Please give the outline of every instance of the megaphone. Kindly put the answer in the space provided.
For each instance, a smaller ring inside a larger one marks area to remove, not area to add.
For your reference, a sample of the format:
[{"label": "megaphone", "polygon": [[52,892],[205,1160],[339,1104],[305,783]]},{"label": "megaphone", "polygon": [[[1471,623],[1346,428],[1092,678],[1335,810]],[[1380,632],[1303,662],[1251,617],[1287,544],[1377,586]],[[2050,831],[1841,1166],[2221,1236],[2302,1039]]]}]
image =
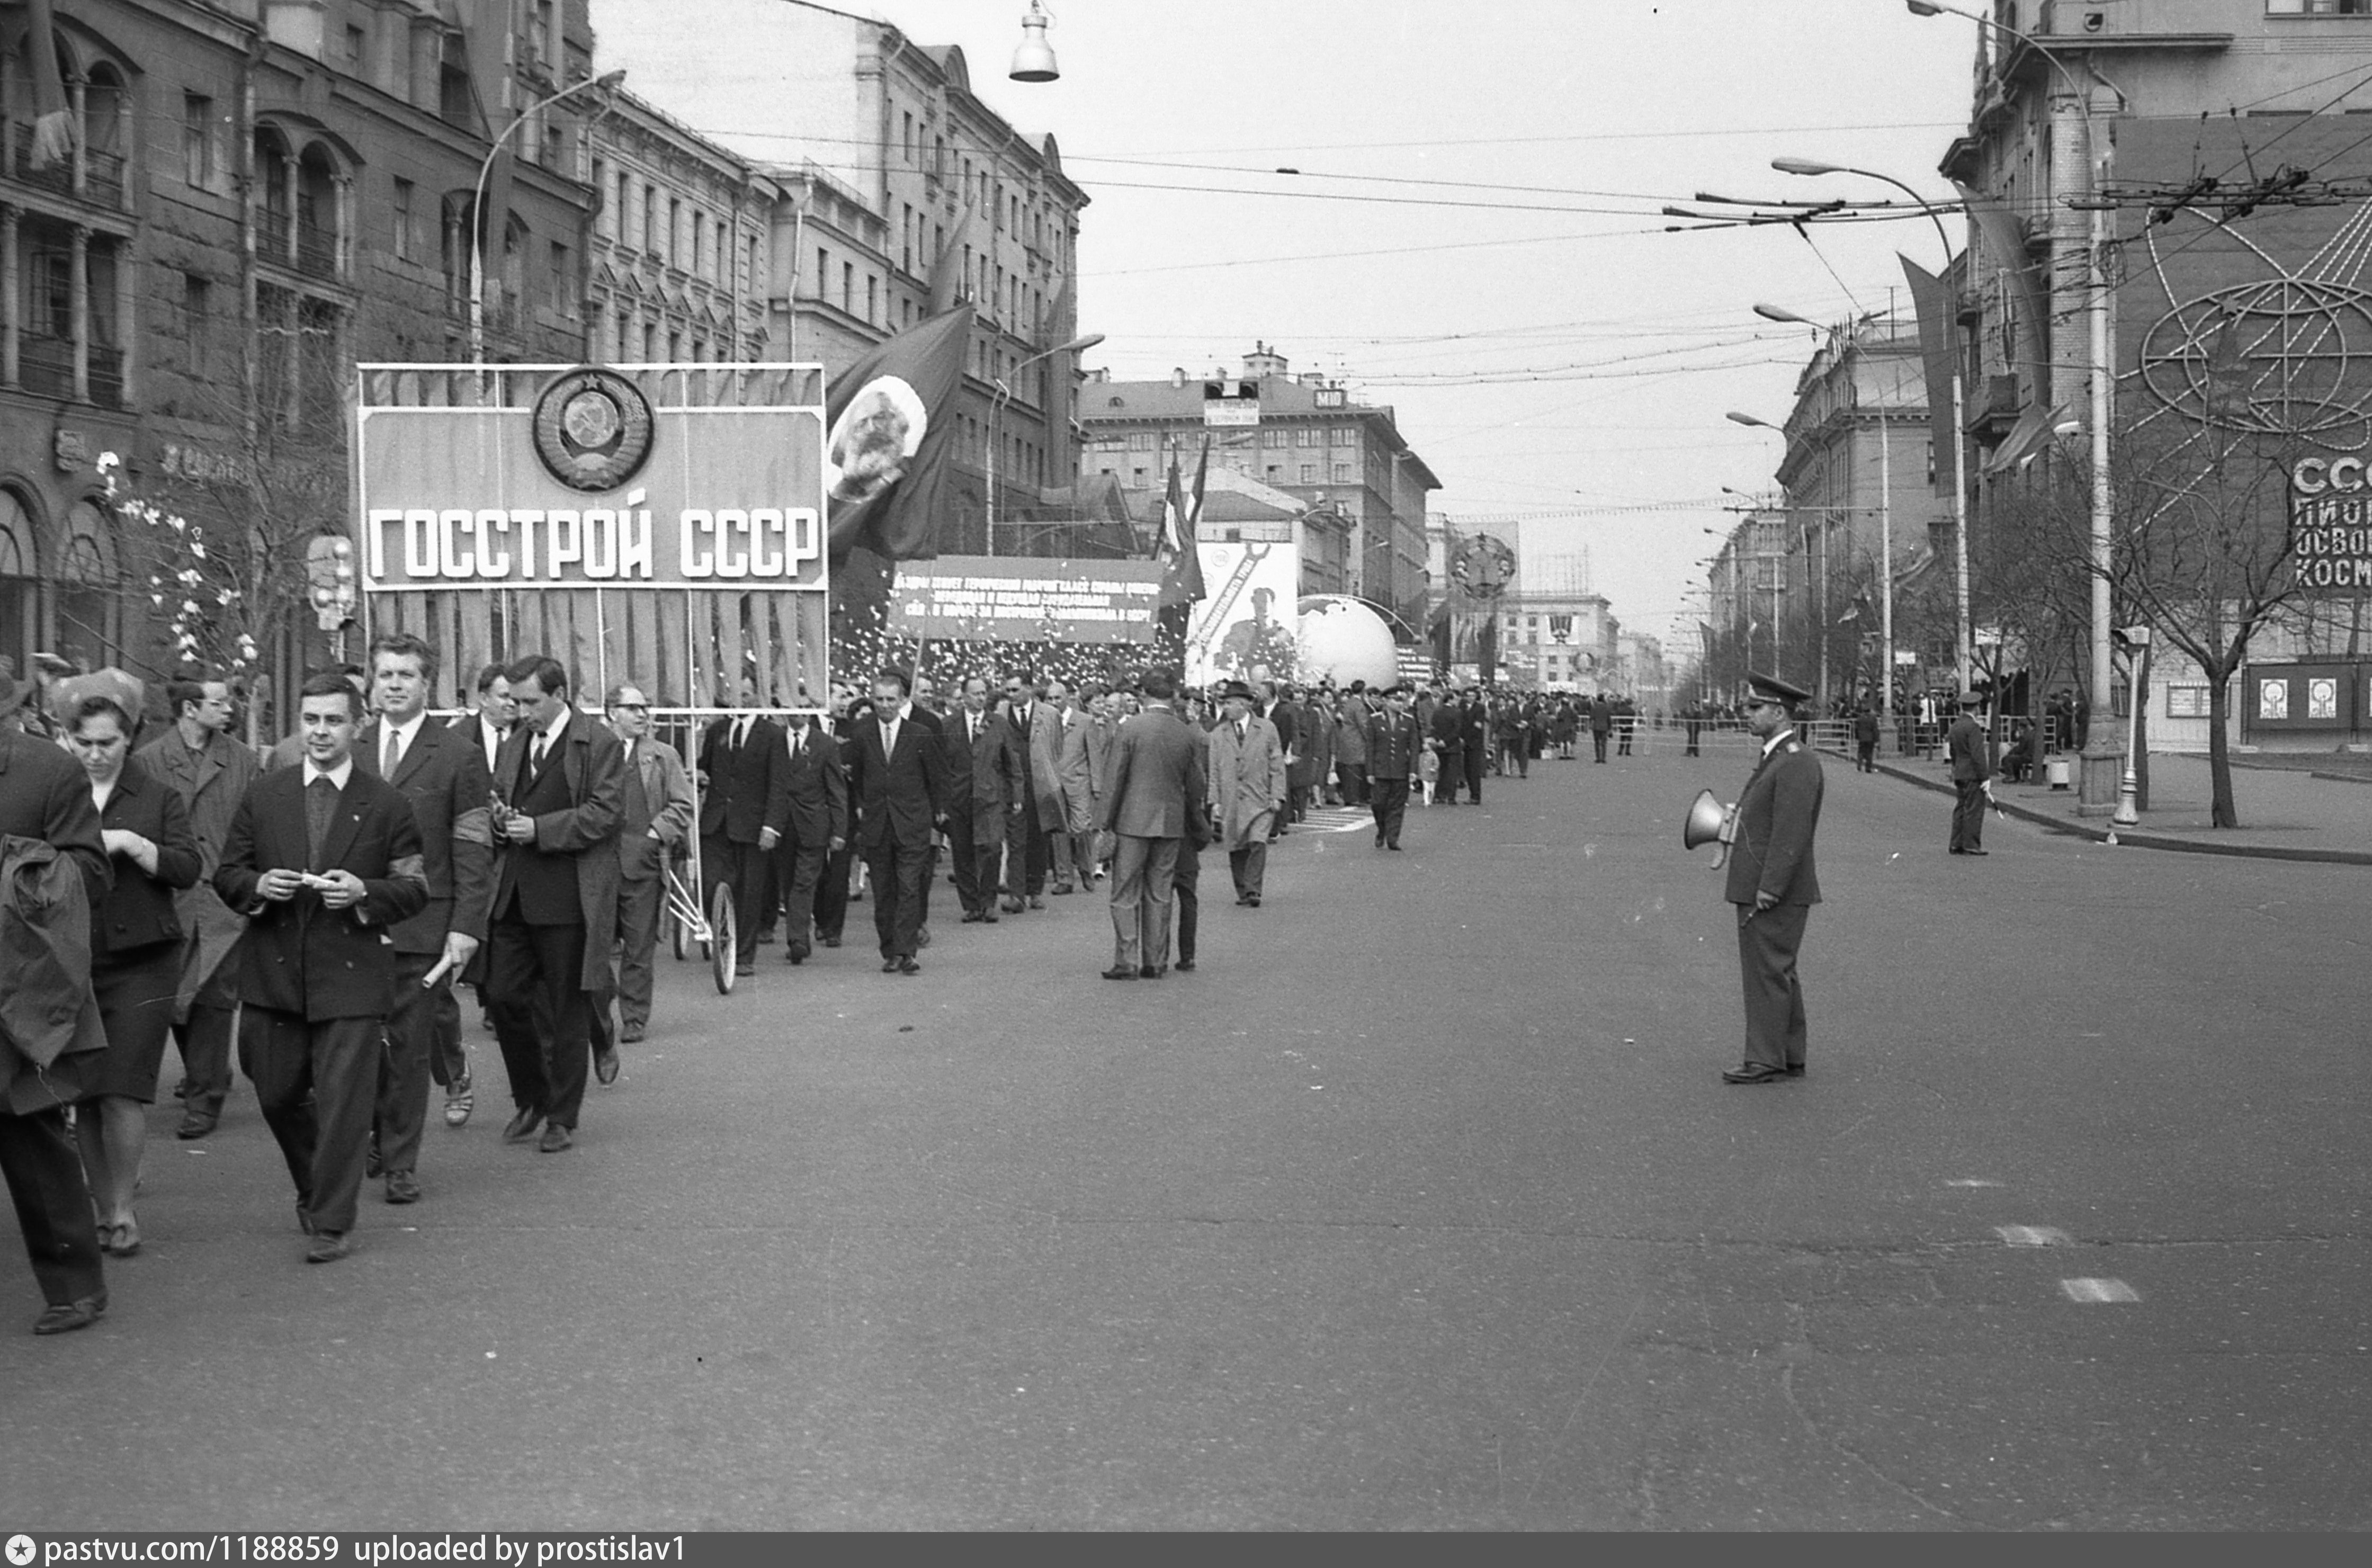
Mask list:
[{"label": "megaphone", "polygon": [[1736,807],[1723,806],[1708,788],[1701,791],[1689,808],[1684,821],[1683,848],[1692,850],[1707,842],[1719,842],[1721,849],[1711,867],[1717,870],[1725,866],[1736,832]]}]

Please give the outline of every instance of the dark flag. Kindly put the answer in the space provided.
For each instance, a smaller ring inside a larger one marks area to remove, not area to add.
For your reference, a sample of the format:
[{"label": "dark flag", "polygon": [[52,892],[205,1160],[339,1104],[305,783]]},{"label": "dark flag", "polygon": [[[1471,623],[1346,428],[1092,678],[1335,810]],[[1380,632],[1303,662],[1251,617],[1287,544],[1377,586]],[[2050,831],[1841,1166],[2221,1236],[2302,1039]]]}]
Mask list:
[{"label": "dark flag", "polygon": [[839,563],[853,548],[864,548],[890,561],[931,557],[936,553],[936,528],[953,431],[955,397],[962,380],[973,311],[961,306],[901,332],[833,376],[827,400],[828,436],[826,460],[831,557]]},{"label": "dark flag", "polygon": [[[1942,281],[1905,257],[1899,257],[1912,295],[1925,375],[1933,448],[1937,454],[1951,454],[1958,433],[1954,427],[1954,412],[1951,392],[1954,352],[1951,304]],[[1935,494],[1948,496],[1957,482],[1952,461],[1941,457],[1935,464]]]},{"label": "dark flag", "polygon": [[25,36],[32,89],[33,125],[29,167],[37,171],[68,161],[77,143],[76,122],[59,65],[52,0],[29,0],[29,19]]},{"label": "dark flag", "polygon": [[1183,640],[1192,618],[1192,606],[1208,597],[1198,556],[1199,517],[1203,503],[1209,446],[1206,438],[1201,454],[1191,499],[1181,492],[1181,473],[1174,459],[1170,466],[1161,535],[1156,556],[1166,567],[1157,604],[1157,621],[1161,627]]}]

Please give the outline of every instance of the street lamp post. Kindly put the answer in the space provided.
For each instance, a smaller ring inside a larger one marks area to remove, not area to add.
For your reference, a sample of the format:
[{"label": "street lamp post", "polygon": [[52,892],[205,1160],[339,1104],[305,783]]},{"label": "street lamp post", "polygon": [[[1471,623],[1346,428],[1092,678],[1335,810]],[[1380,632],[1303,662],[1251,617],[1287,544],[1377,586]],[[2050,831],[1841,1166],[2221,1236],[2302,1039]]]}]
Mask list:
[{"label": "street lamp post", "polygon": [[[986,554],[995,556],[996,500],[997,496],[996,466],[997,449],[1001,442],[1001,412],[1012,397],[1012,389],[1000,377],[995,382],[989,424],[986,466],[987,496]],[[1034,364],[1060,354],[1084,352],[1104,342],[1104,334],[1092,332],[1025,359],[1012,368],[1015,376]]]},{"label": "street lamp post", "polygon": [[[1970,607],[1970,574],[1968,546],[1965,405],[1964,378],[1959,349],[1955,343],[1950,363],[1950,380],[1953,481],[1951,500],[1955,539],[1956,677],[1960,691],[1969,690],[1971,678],[1972,628]],[[1848,173],[1890,184],[1904,192],[1931,219],[1942,246],[1944,272],[1948,274],[1954,252],[1936,205],[1904,181],[1877,171],[1793,157],[1772,159],[1772,168],[1781,172],[1805,176]]]},{"label": "street lamp post", "polygon": [[526,109],[494,136],[477,175],[471,210],[471,236],[470,318],[472,363],[484,364],[484,315],[483,311],[484,254],[483,212],[486,185],[493,165],[506,142],[527,121],[564,99],[588,89],[610,89],[621,85],[627,73],[622,69],[581,81],[549,96]]}]

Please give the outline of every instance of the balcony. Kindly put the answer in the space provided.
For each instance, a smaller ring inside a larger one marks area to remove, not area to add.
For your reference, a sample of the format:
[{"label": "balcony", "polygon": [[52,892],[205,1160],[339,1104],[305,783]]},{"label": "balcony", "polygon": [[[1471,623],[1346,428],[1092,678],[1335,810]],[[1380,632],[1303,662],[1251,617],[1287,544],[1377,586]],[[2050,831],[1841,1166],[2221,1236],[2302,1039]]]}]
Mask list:
[{"label": "balcony", "polygon": [[307,275],[334,282],[340,277],[338,246],[335,233],[316,226],[300,224],[296,236],[296,269]]},{"label": "balcony", "polygon": [[88,375],[90,400],[97,407],[122,408],[124,401],[123,352],[119,349],[93,344],[89,351],[89,368]]},{"label": "balcony", "polygon": [[[38,169],[33,167],[34,126],[29,122],[11,122],[6,128],[5,173],[24,184],[120,212],[126,207],[126,159],[122,154],[80,148],[67,159]],[[82,170],[81,190],[77,194],[76,170],[78,163]]]},{"label": "balcony", "polygon": [[34,395],[66,400],[74,396],[75,347],[70,340],[26,331],[20,335],[18,355],[18,382],[24,390]]}]

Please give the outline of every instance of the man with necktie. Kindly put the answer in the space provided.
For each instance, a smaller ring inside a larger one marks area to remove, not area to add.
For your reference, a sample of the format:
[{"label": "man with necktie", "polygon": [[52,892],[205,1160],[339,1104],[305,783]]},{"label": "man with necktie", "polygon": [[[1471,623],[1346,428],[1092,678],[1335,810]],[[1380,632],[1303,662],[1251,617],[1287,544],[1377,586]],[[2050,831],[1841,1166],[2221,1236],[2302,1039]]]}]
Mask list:
[{"label": "man with necktie", "polygon": [[[621,821],[617,840],[620,880],[617,955],[618,1043],[638,1043],[646,1038],[654,989],[653,959],[657,944],[663,869],[677,846],[684,842],[692,821],[693,795],[684,767],[672,747],[650,735],[649,700],[639,687],[623,683],[610,690],[605,705],[610,726],[621,743]],[[619,1067],[614,1047],[597,1048],[594,1072],[602,1084],[613,1083]]]},{"label": "man with necktie", "polygon": [[453,1063],[460,1057],[460,1014],[451,988],[484,939],[492,872],[490,774],[469,732],[426,723],[426,704],[439,668],[436,650],[415,634],[401,633],[380,636],[371,645],[374,686],[380,715],[360,737],[355,752],[362,770],[392,784],[410,804],[421,837],[429,897],[422,911],[394,927],[395,1003],[389,1023],[374,1127],[375,1149],[388,1202],[404,1204],[419,1199],[416,1166],[431,1080],[451,1088]]},{"label": "man with necktie", "polygon": [[996,923],[999,863],[1008,842],[1008,823],[1019,833],[1019,815],[1025,808],[1027,774],[1012,727],[989,707],[989,682],[976,675],[964,681],[961,710],[945,725],[948,804],[947,831],[954,879],[965,923]]},{"label": "man with necktie", "polygon": [[855,722],[849,750],[850,793],[859,814],[859,839],[872,884],[875,921],[885,972],[917,975],[922,886],[936,827],[945,819],[949,792],[945,780],[942,735],[912,708],[907,673],[890,667],[876,676],[873,711]]},{"label": "man with necktie", "polygon": [[785,834],[778,853],[777,883],[784,894],[785,960],[794,965],[802,964],[810,954],[815,935],[817,890],[827,865],[844,845],[850,833],[847,780],[839,742],[808,712],[792,713],[786,730],[787,761],[784,772]]},{"label": "man with necktie", "polygon": [[523,1142],[543,1126],[539,1150],[553,1154],[572,1147],[587,1083],[595,997],[608,993],[618,904],[618,828],[622,791],[622,749],[613,734],[572,709],[566,671],[549,656],[530,655],[506,672],[520,720],[502,748],[495,771],[494,824],[500,853],[488,938],[488,987],[516,1112],[503,1132],[506,1141]]},{"label": "man with necktie", "polygon": [[1407,710],[1407,687],[1396,684],[1384,692],[1385,707],[1369,716],[1366,748],[1367,789],[1376,829],[1375,845],[1391,851],[1399,851],[1411,783],[1417,774],[1424,743],[1416,720]]},{"label": "man with necktie", "polygon": [[737,938],[736,963],[738,975],[752,976],[768,878],[768,862],[781,838],[786,807],[784,772],[787,763],[783,728],[755,710],[760,698],[755,680],[744,676],[737,692],[743,712],[714,720],[705,731],[697,763],[703,791],[699,821],[703,884],[713,889],[720,880],[732,888]]},{"label": "man with necktie", "polygon": [[1223,720],[1210,734],[1207,759],[1208,803],[1217,836],[1227,842],[1238,906],[1260,908],[1264,889],[1264,871],[1271,828],[1284,808],[1287,791],[1287,770],[1284,747],[1273,726],[1255,712],[1252,688],[1239,680],[1230,680],[1222,691]]},{"label": "man with necktie", "polygon": [[299,692],[303,763],[267,773],[250,787],[236,813],[215,880],[220,897],[250,918],[240,953],[239,1055],[296,1188],[300,1224],[311,1237],[306,1260],[324,1264],[347,1255],[365,1172],[388,1020],[396,1006],[396,951],[387,935],[428,905],[429,890],[413,810],[399,789],[355,764],[354,749],[361,718],[359,699],[343,674],[331,670],[309,677]]},{"label": "man with necktie", "polygon": [[1821,901],[1813,851],[1824,784],[1820,763],[1794,730],[1793,705],[1809,699],[1808,691],[1777,678],[1757,673],[1749,676],[1752,694],[1745,715],[1749,731],[1762,743],[1760,760],[1736,807],[1738,828],[1727,867],[1725,899],[1738,908],[1738,935],[1746,1016],[1745,1059],[1740,1067],[1722,1073],[1725,1083],[1753,1086],[1805,1076],[1807,1017],[1796,961],[1811,905]]}]

